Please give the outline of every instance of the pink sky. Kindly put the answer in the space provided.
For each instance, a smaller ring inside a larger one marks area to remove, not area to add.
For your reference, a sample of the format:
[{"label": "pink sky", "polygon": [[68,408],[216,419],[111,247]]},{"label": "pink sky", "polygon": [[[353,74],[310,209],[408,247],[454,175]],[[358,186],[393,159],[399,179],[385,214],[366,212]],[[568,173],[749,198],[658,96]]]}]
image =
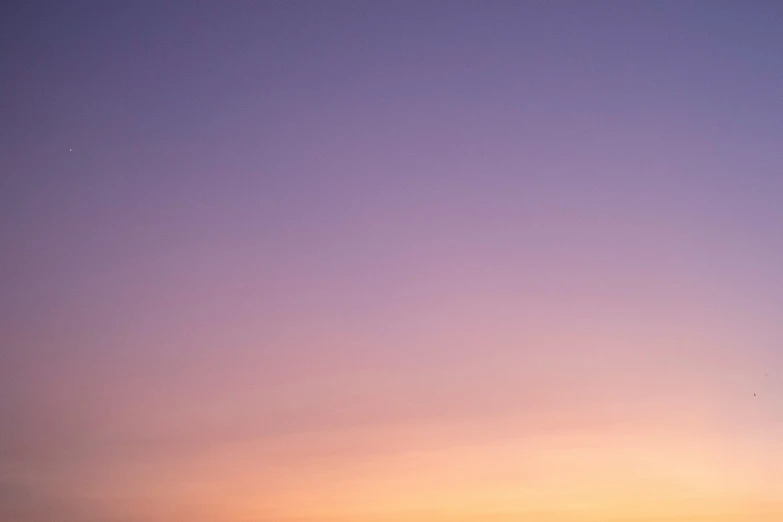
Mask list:
[{"label": "pink sky", "polygon": [[439,3],[191,2],[11,6],[0,45],[10,56],[0,148],[3,259],[0,276],[0,520],[14,522],[767,522],[783,520],[783,322],[781,140],[781,9],[776,3],[492,2]]}]

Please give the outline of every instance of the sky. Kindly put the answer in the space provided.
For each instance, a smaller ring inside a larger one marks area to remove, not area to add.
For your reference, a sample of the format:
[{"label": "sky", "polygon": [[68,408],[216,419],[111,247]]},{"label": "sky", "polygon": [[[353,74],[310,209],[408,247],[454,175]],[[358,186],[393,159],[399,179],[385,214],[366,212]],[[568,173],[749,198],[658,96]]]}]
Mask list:
[{"label": "sky", "polygon": [[14,522],[768,522],[783,520],[783,154],[783,4],[757,1],[227,1],[4,2],[0,20],[0,520]]}]

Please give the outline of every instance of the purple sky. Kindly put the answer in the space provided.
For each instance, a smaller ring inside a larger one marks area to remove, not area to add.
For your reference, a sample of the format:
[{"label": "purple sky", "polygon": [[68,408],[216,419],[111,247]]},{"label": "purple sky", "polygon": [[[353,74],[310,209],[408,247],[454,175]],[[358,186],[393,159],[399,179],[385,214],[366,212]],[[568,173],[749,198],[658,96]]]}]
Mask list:
[{"label": "purple sky", "polygon": [[511,2],[33,1],[4,3],[0,17],[0,519],[12,522],[173,522],[371,522],[671,520],[772,521],[783,517],[783,378],[783,4],[776,2]]}]

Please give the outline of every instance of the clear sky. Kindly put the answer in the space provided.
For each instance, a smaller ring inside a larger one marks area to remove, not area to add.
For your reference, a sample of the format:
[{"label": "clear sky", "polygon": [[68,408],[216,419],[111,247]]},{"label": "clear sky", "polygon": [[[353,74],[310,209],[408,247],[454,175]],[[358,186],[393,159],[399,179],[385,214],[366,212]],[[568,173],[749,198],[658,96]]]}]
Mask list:
[{"label": "clear sky", "polygon": [[4,2],[0,20],[0,520],[15,522],[767,522],[783,521],[783,412],[783,4],[779,2],[267,1]]}]

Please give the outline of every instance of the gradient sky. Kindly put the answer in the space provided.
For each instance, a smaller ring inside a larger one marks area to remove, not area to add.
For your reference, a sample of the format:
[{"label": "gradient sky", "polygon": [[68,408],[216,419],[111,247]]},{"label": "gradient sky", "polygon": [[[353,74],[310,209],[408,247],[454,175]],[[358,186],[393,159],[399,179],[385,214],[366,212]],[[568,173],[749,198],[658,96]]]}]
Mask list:
[{"label": "gradient sky", "polygon": [[783,6],[780,2],[228,1],[31,2],[4,2],[0,26],[0,520],[12,522],[764,522],[783,520],[783,173]]}]

